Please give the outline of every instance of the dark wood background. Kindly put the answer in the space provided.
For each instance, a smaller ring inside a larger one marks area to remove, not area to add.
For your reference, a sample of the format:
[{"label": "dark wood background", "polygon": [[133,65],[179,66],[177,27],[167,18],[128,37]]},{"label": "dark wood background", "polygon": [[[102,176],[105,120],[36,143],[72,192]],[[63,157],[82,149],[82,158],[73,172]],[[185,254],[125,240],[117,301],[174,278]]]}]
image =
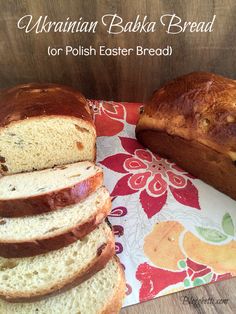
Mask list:
[{"label": "dark wood background", "polygon": [[[0,88],[31,81],[64,83],[79,88],[87,97],[101,99],[132,101],[145,101],[152,91],[171,78],[193,71],[212,71],[230,77],[236,78],[236,0],[230,0],[127,0],[121,1],[95,0],[4,0],[0,0]],[[163,14],[174,13],[187,20],[210,20],[215,13],[217,17],[213,33],[184,33],[176,35],[167,35],[164,30],[149,34],[127,33],[113,36],[106,33],[104,27],[98,27],[96,34],[88,34],[48,33],[39,34],[31,33],[27,34],[17,29],[16,24],[19,18],[27,14],[31,14],[36,17],[40,15],[48,15],[51,20],[65,20],[68,16],[73,20],[82,16],[86,19],[100,19],[103,14],[116,13],[120,15],[126,20],[133,20],[137,14],[148,15],[151,20],[157,19]],[[168,44],[173,46],[174,51],[172,57],[143,57],[139,56],[119,57],[103,57],[99,56],[83,57],[63,56],[53,57],[47,56],[47,49],[48,45],[61,47],[67,44],[74,46],[80,44],[84,46],[89,45],[97,46],[105,42],[107,46],[135,47],[140,44],[147,47],[162,47]]]}]

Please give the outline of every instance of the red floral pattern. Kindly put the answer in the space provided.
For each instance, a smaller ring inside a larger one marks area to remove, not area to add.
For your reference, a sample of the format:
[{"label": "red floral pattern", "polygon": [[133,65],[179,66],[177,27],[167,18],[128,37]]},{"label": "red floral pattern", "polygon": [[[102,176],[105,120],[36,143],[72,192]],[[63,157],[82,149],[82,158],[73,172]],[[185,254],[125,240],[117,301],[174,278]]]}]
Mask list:
[{"label": "red floral pattern", "polygon": [[[96,101],[90,101],[90,105],[93,110],[97,133],[98,136],[113,136],[117,134],[123,130],[125,121],[130,124],[135,125],[137,121],[140,104],[134,103],[131,107],[129,103],[102,102]],[[127,111],[127,105],[130,108]]]},{"label": "red floral pattern", "polygon": [[121,196],[130,194],[139,193],[139,198],[146,215],[150,218],[161,210],[166,203],[166,202],[169,191],[176,200],[181,204],[200,209],[200,206],[198,200],[198,192],[196,188],[187,176],[172,163],[164,159],[162,159],[157,155],[150,152],[142,147],[135,139],[124,137],[120,137],[121,144],[125,152],[126,153],[119,153],[106,158],[100,162],[103,165],[112,170],[125,175],[117,182],[111,194],[113,196]]},{"label": "red floral pattern", "polygon": [[[218,275],[216,273],[212,272],[211,268],[205,265],[199,264],[187,258],[185,268],[178,271],[171,271],[152,266],[147,263],[140,264],[136,272],[136,277],[141,283],[141,287],[139,291],[139,301],[146,301],[153,298],[160,292],[171,285],[183,282],[188,282],[190,287],[199,286],[197,285],[230,278],[232,277],[230,274]],[[210,278],[206,279],[208,275]]]},{"label": "red floral pattern", "polygon": [[[176,284],[176,289],[182,289],[209,282],[230,278],[231,274],[217,274],[213,272],[209,265],[200,265],[188,258],[182,261],[179,270],[171,271],[164,268],[153,267],[147,263],[143,263],[143,252],[139,248],[146,231],[143,221],[144,216],[149,218],[153,217],[167,204],[165,208],[167,212],[178,203],[189,207],[195,209],[200,209],[198,192],[194,182],[194,177],[175,165],[143,148],[135,139],[135,134],[134,130],[141,104],[119,103],[99,101],[91,101],[90,105],[94,112],[97,134],[106,138],[100,142],[98,153],[98,158],[105,167],[104,171],[106,176],[107,169],[112,170],[109,174],[111,178],[111,186],[108,180],[107,185],[112,194],[113,209],[109,216],[111,220],[116,238],[116,251],[121,259],[128,280],[125,305],[130,305],[142,301],[151,299],[158,294],[164,294],[172,292],[172,285]],[[143,210],[135,213],[133,206],[129,207],[129,200],[132,205],[139,200]],[[135,290],[139,290],[139,299],[136,296]],[[178,214],[183,206],[177,206]],[[107,147],[111,152],[114,144],[114,151],[108,154]],[[157,222],[154,217],[153,223]],[[198,212],[194,211],[196,217]],[[129,198],[124,198],[127,194]],[[208,211],[204,209],[204,214]]]},{"label": "red floral pattern", "polygon": [[139,299],[142,303],[142,301],[146,301],[153,298],[161,291],[165,288],[169,286],[180,282],[183,281],[186,276],[186,271],[177,272],[173,272],[155,267],[152,266],[147,263],[144,263],[139,265],[136,275],[136,277],[141,283],[141,287],[139,293]]},{"label": "red floral pattern", "polygon": [[127,214],[127,210],[126,207],[120,206],[115,208],[114,208],[109,215],[109,217],[122,217],[126,215]]}]

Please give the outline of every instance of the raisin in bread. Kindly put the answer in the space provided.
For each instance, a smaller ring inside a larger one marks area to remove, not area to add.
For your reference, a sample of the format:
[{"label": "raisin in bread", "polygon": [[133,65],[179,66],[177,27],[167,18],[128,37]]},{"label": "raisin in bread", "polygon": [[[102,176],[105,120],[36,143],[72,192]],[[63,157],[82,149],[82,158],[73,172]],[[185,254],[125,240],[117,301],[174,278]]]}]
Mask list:
[{"label": "raisin in bread", "polygon": [[117,258],[114,258],[110,261],[109,261],[104,269],[98,272],[91,278],[79,285],[67,291],[54,296],[49,297],[43,300],[32,303],[11,303],[0,299],[0,314],[36,314],[59,314],[63,313],[74,314],[116,314],[120,311],[125,294],[125,286],[124,271]]},{"label": "raisin in bread", "polygon": [[181,167],[195,176],[223,192],[236,200],[236,89],[236,81],[210,73],[199,72],[186,75],[171,81],[155,92],[151,100],[144,106],[144,110],[141,114],[136,129],[136,135],[139,141],[150,150],[174,161]]},{"label": "raisin in bread", "polygon": [[65,86],[53,84],[26,84],[3,90],[0,94],[0,167],[2,174],[9,174],[37,170],[84,160],[94,161],[96,152],[95,147],[96,133],[90,109],[86,100],[81,93],[71,88]]},{"label": "raisin in bread", "polygon": [[63,208],[59,210],[46,213],[40,215],[15,218],[0,218],[0,256],[9,258],[12,257],[21,257],[32,256],[41,254],[64,247],[76,241],[77,239],[81,239],[97,227],[107,216],[110,212],[111,206],[111,199],[109,193],[105,187],[101,187],[80,203]]},{"label": "raisin in bread", "polygon": [[32,257],[16,258],[6,258],[0,257],[0,297],[12,301],[26,301],[32,299],[39,299],[46,295],[48,295],[82,282],[104,267],[108,261],[114,254],[114,239],[112,231],[105,222],[81,240],[79,240],[63,248],[40,255]]},{"label": "raisin in bread", "polygon": [[84,199],[98,188],[102,186],[103,182],[103,174],[102,169],[93,163],[88,161],[71,164],[38,171],[16,174],[8,176],[4,176],[0,178],[0,216],[5,217],[18,217],[26,215],[34,215],[50,211],[70,205],[75,204]]}]

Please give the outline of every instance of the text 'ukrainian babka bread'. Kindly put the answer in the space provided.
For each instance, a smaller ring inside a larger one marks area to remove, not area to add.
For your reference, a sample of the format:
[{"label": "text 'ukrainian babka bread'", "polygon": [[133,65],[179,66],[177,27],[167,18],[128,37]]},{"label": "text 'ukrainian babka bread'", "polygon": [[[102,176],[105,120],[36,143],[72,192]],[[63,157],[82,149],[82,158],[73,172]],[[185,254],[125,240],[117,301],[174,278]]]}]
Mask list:
[{"label": "text 'ukrainian babka bread'", "polygon": [[42,169],[85,160],[94,161],[96,152],[95,147],[96,133],[90,109],[84,96],[79,92],[69,87],[53,84],[26,84],[3,90],[0,94],[0,169],[3,174],[9,174]]},{"label": "text 'ukrainian babka bread'", "polygon": [[91,162],[86,161],[57,167],[49,169],[31,172],[16,174],[8,176],[2,176],[0,179],[0,216],[5,217],[18,217],[28,215],[35,215],[54,210],[70,205],[75,204],[84,199],[90,194],[103,185],[103,173],[102,169]]},{"label": "text 'ukrainian babka bread'", "polygon": [[82,282],[104,267],[109,260],[114,254],[114,239],[112,231],[105,222],[81,240],[79,240],[63,248],[40,255],[32,257],[16,258],[6,258],[0,257],[0,298],[14,301],[26,301],[32,299],[39,299],[46,295],[49,295],[61,289],[69,288],[69,287]]},{"label": "text 'ukrainian babka bread'", "polygon": [[236,199],[236,89],[236,81],[210,73],[198,72],[200,73],[192,73],[178,78],[168,83],[154,93],[152,99],[144,106],[144,110],[139,119],[136,129],[136,135],[139,141],[150,150],[174,161],[181,167],[199,178],[235,199]]},{"label": "text 'ukrainian babka bread'", "polygon": [[107,216],[110,212],[111,208],[111,199],[109,193],[105,187],[101,187],[81,202],[64,208],[39,215],[14,218],[0,218],[0,256],[7,257],[7,258],[32,256],[41,254],[64,247],[74,242],[79,239],[81,239],[97,227]]},{"label": "text 'ukrainian babka bread'", "polygon": [[120,311],[125,294],[125,286],[124,271],[117,258],[114,258],[108,262],[105,268],[83,283],[65,292],[59,294],[55,296],[51,296],[43,300],[32,303],[11,303],[0,299],[0,313],[3,314],[48,314],[62,314],[66,313],[71,314],[116,314]]}]

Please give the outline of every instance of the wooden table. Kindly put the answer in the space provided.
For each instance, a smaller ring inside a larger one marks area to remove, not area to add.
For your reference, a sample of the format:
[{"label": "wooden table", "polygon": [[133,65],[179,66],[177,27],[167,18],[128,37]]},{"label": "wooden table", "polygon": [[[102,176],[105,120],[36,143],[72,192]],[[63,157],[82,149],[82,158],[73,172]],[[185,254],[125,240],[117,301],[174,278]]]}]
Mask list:
[{"label": "wooden table", "polygon": [[[62,83],[76,87],[84,93],[88,98],[121,101],[142,102],[149,99],[153,91],[165,82],[180,75],[194,71],[211,71],[229,77],[235,78],[236,70],[236,43],[235,39],[236,17],[236,0],[194,0],[190,1],[178,0],[161,1],[153,0],[131,0],[127,1],[115,0],[88,0],[84,1],[72,0],[52,0],[48,1],[18,0],[1,0],[0,5],[0,86],[5,87],[33,81]],[[48,21],[65,21],[68,16],[72,22],[82,17],[84,21],[99,21],[96,33],[82,32],[78,33],[64,32],[57,33],[53,31],[38,34],[34,31],[27,33],[17,28],[17,24],[22,16],[32,14],[34,24],[40,16],[48,16]],[[139,14],[142,19],[146,14],[148,21],[157,21],[156,32],[128,32],[114,35],[108,33],[101,20],[103,15],[115,13],[119,15],[125,23],[134,21]],[[186,31],[175,35],[166,33],[166,27],[162,26],[160,20],[161,15],[174,13],[182,19],[181,26],[186,21],[209,21],[216,15],[214,30],[210,33],[202,33]],[[160,56],[138,55],[134,53],[129,56],[99,56],[99,45],[104,45],[108,47],[135,48],[140,45],[145,48],[163,48],[170,45],[173,49],[172,56]],[[94,46],[97,51],[96,55],[86,57],[61,54],[54,57],[47,54],[48,46],[55,48],[63,48],[67,45],[76,48],[80,45],[84,47]]]},{"label": "wooden table", "polygon": [[[156,313],[167,314],[177,313],[186,314],[198,313],[200,314],[207,313],[214,314],[212,313],[227,314],[236,314],[236,278],[231,279],[212,284],[210,284],[195,288],[186,290],[166,296],[161,297],[152,301],[146,302],[141,304],[128,307],[122,310],[120,314],[152,314]],[[186,295],[190,299],[191,297],[195,299],[208,298],[214,298],[214,300],[223,299],[228,299],[229,301],[226,305],[222,304],[221,305],[217,304],[212,305],[207,304],[203,304],[196,307],[192,304],[183,304],[183,299]]]}]

